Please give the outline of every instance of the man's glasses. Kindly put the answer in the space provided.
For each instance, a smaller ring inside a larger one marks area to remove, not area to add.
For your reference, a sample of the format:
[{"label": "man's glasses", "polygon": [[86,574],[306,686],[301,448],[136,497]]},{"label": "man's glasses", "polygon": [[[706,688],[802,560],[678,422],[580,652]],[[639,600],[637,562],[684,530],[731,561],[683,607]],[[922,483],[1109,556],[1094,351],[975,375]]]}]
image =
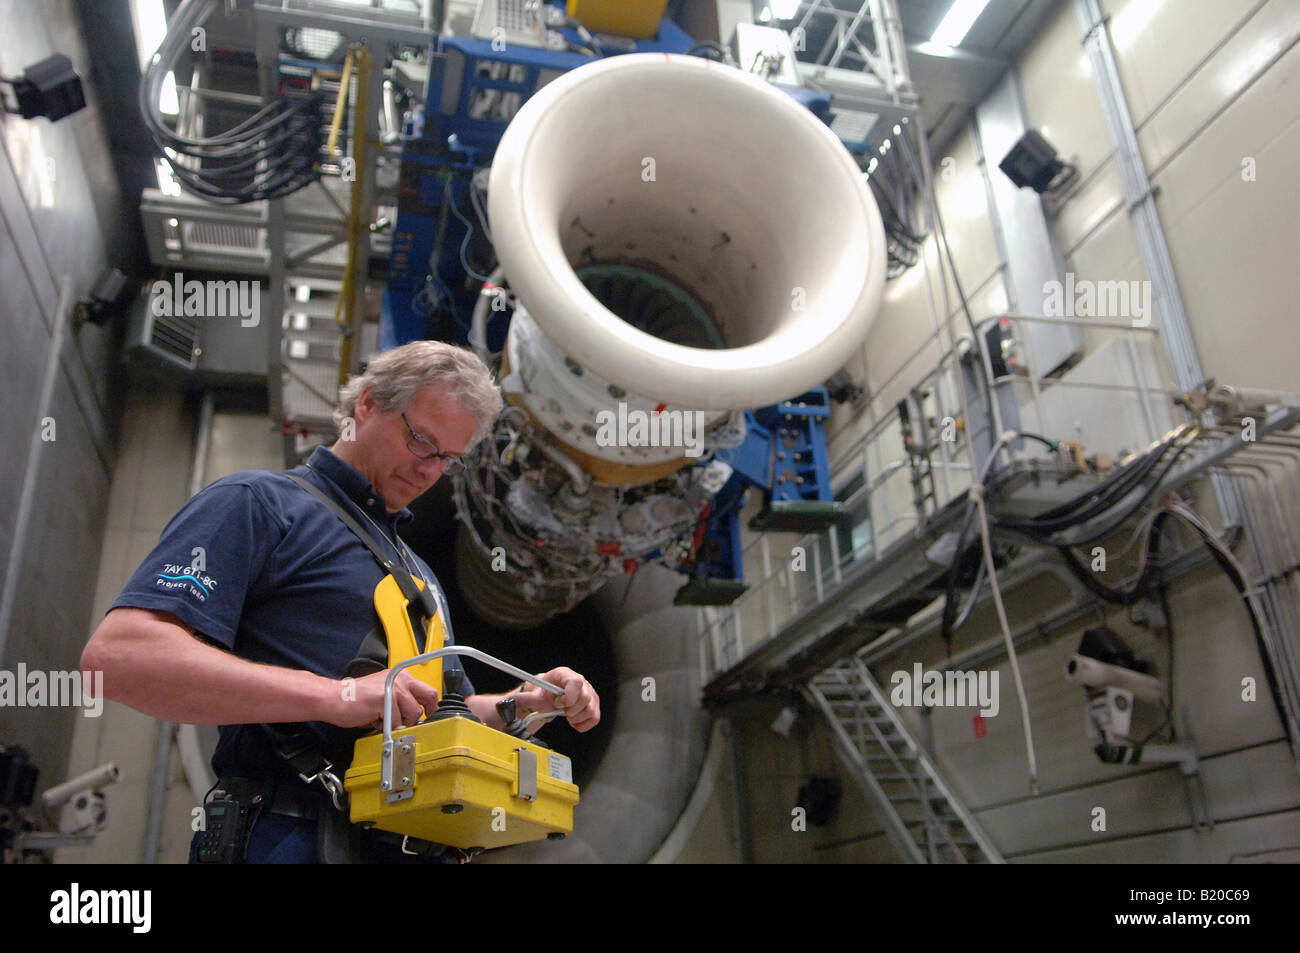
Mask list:
[{"label": "man's glasses", "polygon": [[404,412],[401,417],[410,433],[410,437],[407,442],[407,448],[413,455],[422,460],[440,459],[443,464],[443,474],[456,474],[465,471],[465,464],[462,459],[440,452],[437,446],[426,438],[416,434]]}]

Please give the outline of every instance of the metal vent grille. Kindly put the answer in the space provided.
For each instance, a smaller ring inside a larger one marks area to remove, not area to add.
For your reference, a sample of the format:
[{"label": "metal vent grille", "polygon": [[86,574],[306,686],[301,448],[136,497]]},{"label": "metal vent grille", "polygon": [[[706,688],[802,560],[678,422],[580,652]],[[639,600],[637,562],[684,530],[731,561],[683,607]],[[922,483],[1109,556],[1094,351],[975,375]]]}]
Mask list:
[{"label": "metal vent grille", "polygon": [[265,247],[265,230],[257,226],[199,221],[187,221],[183,223],[185,245],[192,249],[208,249],[215,250],[226,249],[261,250]]},{"label": "metal vent grille", "polygon": [[842,141],[866,144],[871,131],[876,124],[879,118],[877,114],[841,108],[835,111],[831,124],[831,128]]},{"label": "metal vent grille", "polygon": [[199,334],[197,318],[188,316],[161,316],[151,315],[152,319],[146,340],[148,345],[161,356],[187,369],[193,369],[196,365],[199,352]]}]

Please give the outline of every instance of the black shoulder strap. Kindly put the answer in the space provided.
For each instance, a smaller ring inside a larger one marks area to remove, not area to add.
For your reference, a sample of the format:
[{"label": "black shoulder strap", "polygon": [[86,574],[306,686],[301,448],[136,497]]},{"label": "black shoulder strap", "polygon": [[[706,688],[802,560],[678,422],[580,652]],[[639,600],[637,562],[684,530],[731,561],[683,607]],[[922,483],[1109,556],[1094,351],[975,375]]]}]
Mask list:
[{"label": "black shoulder strap", "polygon": [[424,590],[419,589],[410,573],[396,563],[392,559],[364,527],[319,488],[296,474],[286,473],[287,477],[329,508],[369,549],[383,568],[394,578],[408,603],[419,608],[428,620],[436,616],[436,605],[430,586],[426,585]]},{"label": "black shoulder strap", "polygon": [[[368,548],[380,564],[396,581],[409,605],[415,630],[419,631],[419,619],[415,618],[417,606],[431,620],[436,613],[436,605],[429,584],[421,591],[409,572],[395,563],[365,528],[333,500],[317,487],[295,474],[285,472],[287,477],[331,510]],[[327,776],[334,766],[321,753],[318,740],[306,727],[298,724],[276,726],[262,724],[261,728],[278,756],[290,764],[303,780],[309,783]],[[358,677],[385,668],[374,659],[386,656],[387,647],[382,628],[369,632],[363,641],[358,658],[349,665],[349,674]],[[373,661],[373,666],[368,669],[363,665]]]}]

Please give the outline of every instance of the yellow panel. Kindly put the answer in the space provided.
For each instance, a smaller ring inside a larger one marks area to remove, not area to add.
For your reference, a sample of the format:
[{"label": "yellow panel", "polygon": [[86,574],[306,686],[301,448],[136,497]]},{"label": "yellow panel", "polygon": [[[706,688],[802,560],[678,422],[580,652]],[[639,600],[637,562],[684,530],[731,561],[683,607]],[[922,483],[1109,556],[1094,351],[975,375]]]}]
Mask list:
[{"label": "yellow panel", "polygon": [[[987,192],[968,124],[949,146],[945,156],[936,159],[935,194],[959,278],[967,296],[998,269],[998,253],[988,209]],[[955,309],[961,308],[955,285],[949,281],[950,304]],[[1002,175],[996,166],[1001,157],[989,156],[988,160],[993,174]],[[984,315],[976,314],[976,321]]]},{"label": "yellow panel", "polygon": [[668,0],[568,0],[567,9],[569,15],[577,20],[590,31],[643,39],[653,38],[657,34]]},{"label": "yellow panel", "polygon": [[1079,185],[1058,213],[1055,222],[1057,240],[1067,258],[1110,218],[1117,216],[1127,218],[1123,187],[1116,164],[1109,160],[1089,179]]},{"label": "yellow panel", "polygon": [[[1217,51],[1150,119],[1140,138],[1153,181],[1178,152],[1206,132],[1222,113],[1236,109],[1236,100],[1244,94],[1267,64],[1290,49],[1300,37],[1300,3],[1269,2]],[[1180,211],[1202,200],[1212,186],[1212,177],[1205,177],[1202,188],[1180,196]],[[1271,127],[1280,129],[1296,114],[1292,110],[1269,114],[1260,131]],[[1234,152],[1238,157],[1247,154],[1239,149]]]}]

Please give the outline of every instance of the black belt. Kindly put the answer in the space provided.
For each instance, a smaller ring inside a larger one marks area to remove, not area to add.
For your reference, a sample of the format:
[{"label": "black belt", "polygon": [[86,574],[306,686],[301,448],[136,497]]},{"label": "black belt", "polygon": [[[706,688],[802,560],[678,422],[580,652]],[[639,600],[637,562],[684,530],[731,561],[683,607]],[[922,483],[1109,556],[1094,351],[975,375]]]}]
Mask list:
[{"label": "black belt", "polygon": [[[326,792],[299,785],[282,784],[254,779],[232,778],[221,778],[217,786],[225,790],[237,789],[247,791],[255,791],[263,797],[265,805],[261,812],[291,817],[314,823],[320,820],[323,811],[334,811]],[[470,852],[377,829],[366,829],[361,832],[362,841],[398,849],[407,854],[435,858],[446,854],[463,862],[479,852]]]},{"label": "black belt", "polygon": [[288,816],[313,821],[319,818],[326,795],[322,792],[298,785],[282,784],[255,779],[223,778],[218,781],[218,787],[225,790],[239,788],[256,790],[264,799],[263,812]]}]

